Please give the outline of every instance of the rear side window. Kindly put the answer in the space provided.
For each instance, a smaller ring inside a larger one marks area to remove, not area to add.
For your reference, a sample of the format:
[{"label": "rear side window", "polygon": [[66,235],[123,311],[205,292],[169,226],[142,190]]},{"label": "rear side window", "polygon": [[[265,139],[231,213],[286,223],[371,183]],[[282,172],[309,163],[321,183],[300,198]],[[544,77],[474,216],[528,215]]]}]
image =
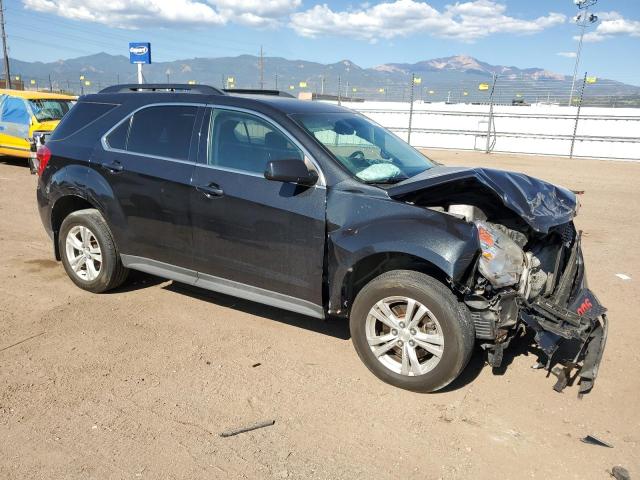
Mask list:
[{"label": "rear side window", "polygon": [[135,113],[130,121],[128,136],[125,132],[126,127],[122,128],[122,125],[112,132],[107,140],[110,147],[123,149],[130,152],[182,160],[187,160],[189,156],[190,145],[198,107],[194,106],[159,106],[146,108]]},{"label": "rear side window", "polygon": [[126,121],[122,123],[115,129],[111,132],[107,138],[107,142],[109,146],[114,149],[126,150],[126,145],[129,128],[131,117],[129,117]]},{"label": "rear side window", "polygon": [[70,109],[55,129],[50,140],[57,140],[66,138],[79,131],[118,106],[114,104],[86,102],[79,102]]}]

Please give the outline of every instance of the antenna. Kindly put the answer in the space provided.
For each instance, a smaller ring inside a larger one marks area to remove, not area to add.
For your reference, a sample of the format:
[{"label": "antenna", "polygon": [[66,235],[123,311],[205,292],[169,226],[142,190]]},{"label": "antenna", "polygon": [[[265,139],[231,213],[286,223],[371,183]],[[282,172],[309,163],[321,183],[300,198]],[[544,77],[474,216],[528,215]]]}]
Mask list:
[{"label": "antenna", "polygon": [[3,2],[4,1],[0,0],[0,27],[2,39],[3,47],[4,62],[5,84],[6,88],[10,89],[12,88],[8,54],[7,39],[5,30],[4,7]]}]

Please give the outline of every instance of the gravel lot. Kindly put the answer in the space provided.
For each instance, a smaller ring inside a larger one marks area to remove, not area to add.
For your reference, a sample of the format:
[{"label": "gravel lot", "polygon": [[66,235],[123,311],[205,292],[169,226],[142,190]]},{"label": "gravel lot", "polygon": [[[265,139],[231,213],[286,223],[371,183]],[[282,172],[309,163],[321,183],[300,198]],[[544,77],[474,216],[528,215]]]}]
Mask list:
[{"label": "gravel lot", "polygon": [[[35,179],[21,161],[0,160],[0,478],[22,479],[253,478],[340,478],[493,479],[498,478],[607,479],[607,470],[618,463],[629,469],[633,479],[640,474],[640,348],[639,243],[640,164],[431,150],[430,156],[450,165],[482,165],[522,171],[584,192],[578,226],[585,231],[584,247],[591,286],[610,310],[611,325],[607,350],[594,392],[579,401],[576,387],[559,394],[551,390],[555,379],[530,368],[536,359],[523,346],[507,359],[511,362],[504,375],[493,375],[477,352],[462,378],[444,392],[428,395],[410,393],[382,384],[365,369],[352,348],[345,323],[320,321],[136,273],[123,289],[110,294],[92,295],[75,287],[52,257],[52,249],[36,211]],[[272,418],[276,425],[229,438],[220,438],[220,431]],[[584,444],[579,440],[589,433],[612,443],[613,449]],[[620,272],[633,278],[625,281],[615,276]]]}]

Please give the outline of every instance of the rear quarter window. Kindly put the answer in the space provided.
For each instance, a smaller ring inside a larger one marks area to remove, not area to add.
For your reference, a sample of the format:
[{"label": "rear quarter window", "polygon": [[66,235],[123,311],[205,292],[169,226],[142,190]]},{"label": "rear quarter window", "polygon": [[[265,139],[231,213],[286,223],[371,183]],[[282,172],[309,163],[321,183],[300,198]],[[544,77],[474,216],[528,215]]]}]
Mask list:
[{"label": "rear quarter window", "polygon": [[68,137],[76,133],[83,128],[87,126],[119,105],[114,104],[85,102],[80,102],[73,106],[70,110],[63,118],[53,133],[50,140],[60,140]]},{"label": "rear quarter window", "polygon": [[[130,120],[125,149],[129,152],[134,153],[181,160],[188,160],[190,147],[198,106],[170,105],[167,106],[150,106],[136,112]],[[122,124],[107,137],[107,142],[111,148],[120,148],[124,134]]]}]

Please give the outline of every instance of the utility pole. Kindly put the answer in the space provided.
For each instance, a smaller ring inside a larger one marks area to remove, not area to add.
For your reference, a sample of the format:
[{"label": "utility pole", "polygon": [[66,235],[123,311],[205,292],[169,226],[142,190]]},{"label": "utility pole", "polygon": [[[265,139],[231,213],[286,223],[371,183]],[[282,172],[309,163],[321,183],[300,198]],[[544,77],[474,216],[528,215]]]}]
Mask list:
[{"label": "utility pole", "polygon": [[52,92],[53,90],[52,85],[51,74],[48,75],[49,87],[49,91]]},{"label": "utility pole", "polygon": [[5,88],[12,89],[9,61],[7,41],[6,33],[5,28],[4,9],[3,0],[0,0],[0,26],[3,45],[4,64],[5,82]]},{"label": "utility pole", "polygon": [[278,73],[276,68],[275,77],[275,90],[278,90]]},{"label": "utility pole", "polygon": [[260,49],[260,61],[259,65],[260,75],[260,89],[263,90],[264,88],[264,65],[263,48],[261,44]]},{"label": "utility pole", "polygon": [[324,95],[325,91],[325,78],[323,75],[321,78],[321,94]]},{"label": "utility pole", "polygon": [[338,76],[338,105],[341,105],[341,76]]}]

